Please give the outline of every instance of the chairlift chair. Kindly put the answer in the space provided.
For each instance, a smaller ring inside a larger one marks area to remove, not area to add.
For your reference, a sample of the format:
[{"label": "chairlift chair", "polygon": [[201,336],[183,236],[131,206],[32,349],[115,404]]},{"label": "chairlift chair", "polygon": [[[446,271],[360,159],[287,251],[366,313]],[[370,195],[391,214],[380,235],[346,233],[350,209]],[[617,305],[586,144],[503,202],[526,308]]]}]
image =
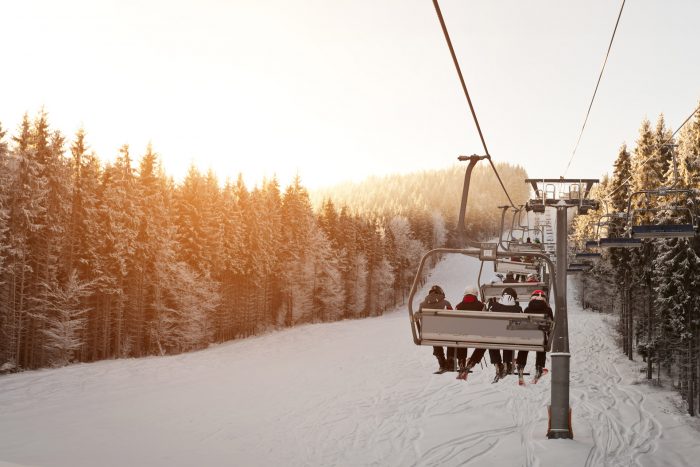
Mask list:
[{"label": "chairlift chair", "polygon": [[[520,313],[508,313],[488,311],[473,311],[424,309],[413,312],[413,300],[427,259],[433,255],[458,254],[478,258],[494,258],[501,260],[508,256],[507,252],[497,251],[494,244],[478,249],[454,249],[440,248],[429,251],[422,258],[409,295],[408,308],[414,342],[419,345],[538,351],[550,351],[554,322],[540,314]],[[481,287],[482,297],[498,292],[499,298],[505,287],[513,287],[520,296],[529,298],[531,293],[537,288],[548,291],[553,289],[554,284],[540,283],[489,284]],[[543,253],[536,253],[536,257],[546,263],[552,274],[554,270],[553,264]],[[554,280],[553,273],[550,280]]]},{"label": "chairlift chair", "polygon": [[[602,257],[601,253],[593,252],[577,252],[575,255],[576,259],[587,260],[597,260],[601,258]],[[597,246],[597,241],[596,244]]]},{"label": "chairlift chair", "polygon": [[624,237],[609,237],[605,238],[600,238],[599,243],[600,248],[608,249],[609,248],[636,248],[641,247],[642,243],[641,239],[636,238]]},{"label": "chairlift chair", "polygon": [[[679,189],[662,187],[654,190],[642,190],[632,193],[628,200],[628,217],[631,223],[631,237],[636,239],[649,238],[691,238],[698,234],[698,226],[697,221],[691,209],[685,206],[680,206],[668,205],[664,207],[632,209],[632,201],[636,196],[645,195],[648,200],[653,196],[687,195],[695,196],[697,190],[689,189]],[[642,224],[634,222],[635,218],[639,218],[641,213],[656,212],[667,212],[669,211],[683,213],[679,218],[680,223],[652,224],[646,223]]]},{"label": "chairlift chair", "polygon": [[536,272],[538,271],[538,267],[536,263],[530,263],[514,261],[503,260],[499,260],[494,262],[494,271],[497,272],[506,274],[511,273],[515,275],[524,275]]}]

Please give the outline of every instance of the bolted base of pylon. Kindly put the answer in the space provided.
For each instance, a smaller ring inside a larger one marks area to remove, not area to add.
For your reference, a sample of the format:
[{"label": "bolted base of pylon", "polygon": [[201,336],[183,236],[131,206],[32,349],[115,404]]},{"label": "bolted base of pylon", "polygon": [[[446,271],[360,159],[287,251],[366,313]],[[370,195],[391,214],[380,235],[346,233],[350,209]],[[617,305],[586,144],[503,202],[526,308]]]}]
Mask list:
[{"label": "bolted base of pylon", "polygon": [[569,408],[568,415],[568,428],[564,429],[551,429],[551,406],[548,406],[548,424],[547,439],[573,439],[572,420],[572,410],[573,409]]}]

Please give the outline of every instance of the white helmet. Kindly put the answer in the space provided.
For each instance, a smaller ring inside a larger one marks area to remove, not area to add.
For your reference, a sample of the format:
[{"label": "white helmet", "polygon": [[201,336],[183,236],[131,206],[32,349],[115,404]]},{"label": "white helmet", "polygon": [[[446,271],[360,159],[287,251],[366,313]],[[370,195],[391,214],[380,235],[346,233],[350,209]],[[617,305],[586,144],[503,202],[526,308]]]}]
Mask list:
[{"label": "white helmet", "polygon": [[465,289],[463,294],[464,296],[469,295],[479,296],[478,295],[478,291],[476,287],[472,285],[468,285]]}]

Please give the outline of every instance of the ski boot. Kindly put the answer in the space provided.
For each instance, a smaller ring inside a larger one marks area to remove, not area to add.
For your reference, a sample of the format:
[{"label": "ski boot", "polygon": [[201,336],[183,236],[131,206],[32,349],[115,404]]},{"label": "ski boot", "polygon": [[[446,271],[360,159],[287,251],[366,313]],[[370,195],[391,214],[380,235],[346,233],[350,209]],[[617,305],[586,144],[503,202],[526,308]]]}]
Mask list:
[{"label": "ski boot", "polygon": [[542,377],[548,373],[547,369],[541,366],[537,366],[536,368],[536,372],[535,376],[532,381],[533,384],[536,384],[539,380]]},{"label": "ski boot", "polygon": [[468,373],[468,370],[466,364],[466,359],[462,358],[461,357],[458,361],[459,368],[458,372],[457,379],[465,380],[466,381]]},{"label": "ski boot", "polygon": [[441,374],[448,371],[447,364],[447,362],[444,356],[445,355],[436,355],[436,357],[438,361],[439,366],[438,370],[433,373],[435,374]]},{"label": "ski boot", "polygon": [[522,365],[518,365],[517,369],[518,375],[518,382],[519,386],[523,386],[525,385],[524,374],[524,368]]},{"label": "ski boot", "polygon": [[496,370],[496,374],[492,382],[492,383],[496,383],[497,382],[501,379],[506,376],[506,371],[505,367],[503,363],[497,363],[496,365],[495,363]]}]

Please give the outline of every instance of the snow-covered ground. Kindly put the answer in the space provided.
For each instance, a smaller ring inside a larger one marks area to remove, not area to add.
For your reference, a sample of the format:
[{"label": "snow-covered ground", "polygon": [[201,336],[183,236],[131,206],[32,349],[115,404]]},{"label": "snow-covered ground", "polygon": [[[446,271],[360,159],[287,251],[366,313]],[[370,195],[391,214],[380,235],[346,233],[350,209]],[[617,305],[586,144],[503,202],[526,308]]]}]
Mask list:
[{"label": "snow-covered ground", "polygon": [[[547,408],[550,398],[550,374],[536,385],[517,386],[514,375],[490,385],[494,367],[477,368],[466,383],[455,379],[455,374],[432,375],[436,363],[429,347],[416,347],[412,341],[408,316],[405,307],[379,318],[305,326],[217,346],[204,351],[176,356],[100,362],[0,377],[0,465],[65,466],[238,466],[353,465],[598,466],[696,466],[700,457],[700,433],[691,427],[693,420],[677,409],[677,396],[671,391],[641,384],[640,363],[629,362],[614,345],[613,317],[583,311],[570,299],[571,382],[574,440],[546,440]],[[439,265],[426,285],[442,284],[452,302],[457,302],[467,281],[475,281],[477,260],[451,256]]]}]

